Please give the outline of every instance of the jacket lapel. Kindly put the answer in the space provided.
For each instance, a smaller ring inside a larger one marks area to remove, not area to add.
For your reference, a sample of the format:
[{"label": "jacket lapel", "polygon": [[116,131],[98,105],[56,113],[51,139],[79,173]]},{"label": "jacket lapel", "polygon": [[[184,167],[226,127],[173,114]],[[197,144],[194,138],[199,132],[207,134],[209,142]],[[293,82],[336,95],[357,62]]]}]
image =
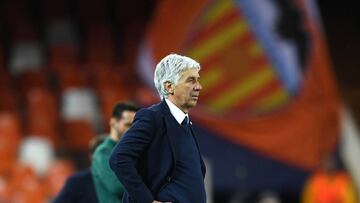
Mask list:
[{"label": "jacket lapel", "polygon": [[[170,147],[172,151],[172,155],[174,159],[174,163],[176,166],[176,160],[177,162],[175,150],[174,143],[172,136],[172,135],[177,132],[173,130],[177,129],[168,121],[171,121],[171,119],[175,119],[172,115],[169,109],[169,108],[166,103],[165,100],[162,100],[161,105],[161,110],[164,117],[165,117],[164,122],[165,123],[164,130],[168,131],[165,134],[168,136]],[[176,168],[175,166],[174,169]]]},{"label": "jacket lapel", "polygon": [[201,167],[203,175],[204,176],[205,176],[206,170],[206,168],[200,152],[200,150],[197,139],[196,138],[195,134],[192,127],[192,123],[190,126],[190,130],[193,137],[195,141],[198,151],[201,163]]},{"label": "jacket lapel", "polygon": [[[177,129],[182,126],[175,126],[171,123],[177,123],[176,119],[175,119],[171,113],[169,108],[165,100],[162,100],[161,105],[161,110],[165,118],[165,123],[166,129],[168,132],[166,133],[168,136],[170,142],[170,146],[172,150],[172,154],[176,165],[176,157],[174,141],[173,140],[172,135],[178,134]],[[203,161],[198,143],[191,125],[190,126],[191,133],[195,141],[198,151],[200,158],[203,175],[205,176],[206,170],[205,165]],[[175,122],[170,122],[172,120]]]}]

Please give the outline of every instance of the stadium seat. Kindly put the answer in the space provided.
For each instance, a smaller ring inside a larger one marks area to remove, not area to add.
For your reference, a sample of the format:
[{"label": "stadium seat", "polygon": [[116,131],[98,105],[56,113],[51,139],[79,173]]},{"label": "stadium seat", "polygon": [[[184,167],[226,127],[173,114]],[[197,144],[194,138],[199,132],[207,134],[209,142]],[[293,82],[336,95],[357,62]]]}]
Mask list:
[{"label": "stadium seat", "polygon": [[58,104],[56,100],[54,95],[48,90],[43,88],[32,88],[27,91],[27,96],[25,101],[26,105],[26,112],[25,117],[26,123],[26,127],[25,131],[26,135],[35,135],[40,136],[46,138],[51,141],[52,145],[56,148],[59,148],[61,145],[58,135],[59,114],[58,109]]},{"label": "stadium seat", "polygon": [[88,144],[91,138],[95,136],[95,132],[94,128],[90,122],[86,120],[69,120],[63,122],[64,135],[64,139],[65,145],[69,151],[74,152],[83,151],[87,151],[88,149]]},{"label": "stadium seat", "polygon": [[73,162],[67,159],[61,159],[59,158],[54,161],[50,166],[50,167],[47,172],[47,175],[44,181],[44,185],[46,189],[47,196],[51,198],[56,196],[63,186],[66,180],[69,176],[75,172],[75,168]]},{"label": "stadium seat", "polygon": [[8,191],[9,195],[8,198],[8,202],[21,203],[43,203],[47,202],[47,197],[42,183],[36,175],[35,171],[29,166],[21,163],[17,163],[13,166],[11,176],[9,180]]},{"label": "stadium seat", "polygon": [[0,159],[3,164],[0,164],[0,176],[8,176],[12,166],[15,162],[17,157],[17,151],[22,134],[20,120],[17,114],[9,112],[0,112]]}]

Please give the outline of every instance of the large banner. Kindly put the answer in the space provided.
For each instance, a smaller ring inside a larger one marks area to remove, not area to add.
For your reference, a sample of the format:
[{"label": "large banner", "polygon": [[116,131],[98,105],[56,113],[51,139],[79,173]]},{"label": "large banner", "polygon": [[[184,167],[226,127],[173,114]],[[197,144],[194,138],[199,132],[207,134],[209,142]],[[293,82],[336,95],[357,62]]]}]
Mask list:
[{"label": "large banner", "polygon": [[330,153],[335,147],[339,130],[339,100],[316,7],[313,0],[206,0],[162,0],[157,6],[139,55],[139,72],[151,89],[153,85],[153,72],[158,61],[166,55],[172,52],[189,56],[199,61],[202,67],[200,74],[203,87],[198,105],[191,113],[192,119],[201,126],[222,138],[236,145],[244,146],[262,156],[306,171],[316,168],[319,164],[321,157]]}]

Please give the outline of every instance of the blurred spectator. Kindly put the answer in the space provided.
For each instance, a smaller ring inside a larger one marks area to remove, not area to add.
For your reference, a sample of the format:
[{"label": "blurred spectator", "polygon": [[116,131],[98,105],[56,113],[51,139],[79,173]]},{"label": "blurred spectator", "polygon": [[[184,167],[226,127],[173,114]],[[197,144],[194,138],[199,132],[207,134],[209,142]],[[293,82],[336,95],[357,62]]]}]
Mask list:
[{"label": "blurred spectator", "polygon": [[135,114],[138,109],[138,107],[133,104],[129,103],[117,103],[113,109],[112,117],[110,119],[110,134],[105,140],[95,151],[93,156],[92,165],[92,173],[94,181],[95,187],[99,202],[103,203],[110,202],[121,202],[124,189],[123,185],[120,182],[113,171],[111,169],[109,163],[109,158],[113,149],[116,144],[122,137],[125,132],[129,129],[132,124]]},{"label": "blurred spectator", "polygon": [[306,184],[303,192],[302,203],[356,203],[356,196],[351,179],[346,172],[346,171],[338,169],[336,165],[335,160],[330,158],[326,158],[323,162],[321,167],[319,171],[315,172],[309,179]]},{"label": "blurred spectator", "polygon": [[[90,168],[78,172],[68,178],[62,189],[58,195],[54,200],[54,203],[60,203],[64,202],[69,203],[96,203],[98,202],[93,181]],[[89,152],[90,160],[97,147],[104,141],[105,137],[104,135],[99,135],[101,136],[97,136],[90,140]]]}]

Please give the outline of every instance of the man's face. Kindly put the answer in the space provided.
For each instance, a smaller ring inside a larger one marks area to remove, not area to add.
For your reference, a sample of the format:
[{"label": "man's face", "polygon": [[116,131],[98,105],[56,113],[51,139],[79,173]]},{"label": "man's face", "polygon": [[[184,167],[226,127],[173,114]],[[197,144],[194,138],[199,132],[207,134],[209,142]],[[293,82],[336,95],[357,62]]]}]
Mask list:
[{"label": "man's face", "polygon": [[200,91],[202,87],[199,81],[200,76],[199,75],[199,71],[195,69],[188,69],[190,70],[186,70],[181,73],[181,77],[176,85],[172,84],[170,88],[171,88],[169,96],[169,100],[171,101],[183,111],[187,113],[189,109],[195,106],[196,106],[198,99]]},{"label": "man's face", "polygon": [[115,120],[114,128],[115,128],[118,140],[120,140],[123,135],[131,126],[135,116],[135,112],[134,111],[130,111],[126,110],[122,112],[122,116],[119,120]]}]

